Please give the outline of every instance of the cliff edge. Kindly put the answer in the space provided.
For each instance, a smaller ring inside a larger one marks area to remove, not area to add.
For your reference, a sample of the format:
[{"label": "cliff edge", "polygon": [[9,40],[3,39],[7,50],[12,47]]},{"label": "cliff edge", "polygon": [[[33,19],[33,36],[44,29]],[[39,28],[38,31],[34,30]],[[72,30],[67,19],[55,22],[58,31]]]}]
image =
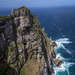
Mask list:
[{"label": "cliff edge", "polygon": [[59,67],[61,64],[63,62],[58,59],[56,59],[56,54],[54,50],[54,47],[57,46],[56,43],[49,38],[47,36],[44,29],[42,27],[41,29],[40,23],[36,16],[31,13],[29,9],[25,7],[23,7],[16,9],[12,10],[10,15],[8,16],[1,16],[0,19],[0,75],[52,75],[54,72],[53,66],[55,66]]}]

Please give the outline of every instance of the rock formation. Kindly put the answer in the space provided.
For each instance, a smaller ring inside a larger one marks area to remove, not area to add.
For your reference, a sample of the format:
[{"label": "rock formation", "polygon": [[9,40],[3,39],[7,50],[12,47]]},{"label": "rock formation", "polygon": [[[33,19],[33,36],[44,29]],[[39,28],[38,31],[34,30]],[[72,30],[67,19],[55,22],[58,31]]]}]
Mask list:
[{"label": "rock formation", "polygon": [[54,52],[54,48],[56,45],[55,41],[54,43],[50,38],[48,38],[43,28],[41,28],[40,23],[37,18],[37,17],[32,14],[29,9],[25,7],[23,7],[16,9],[12,10],[10,15],[8,16],[1,16],[0,19],[0,75],[52,75],[54,73],[53,66],[60,66],[62,62],[58,59],[56,59],[56,53]]}]

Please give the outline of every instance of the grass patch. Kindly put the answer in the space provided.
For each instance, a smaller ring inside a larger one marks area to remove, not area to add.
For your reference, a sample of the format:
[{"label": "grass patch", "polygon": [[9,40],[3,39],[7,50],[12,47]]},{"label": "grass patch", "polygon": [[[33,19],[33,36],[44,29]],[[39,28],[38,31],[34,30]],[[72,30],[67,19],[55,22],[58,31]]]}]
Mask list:
[{"label": "grass patch", "polygon": [[9,19],[11,17],[9,16],[0,16],[0,19]]},{"label": "grass patch", "polygon": [[35,59],[30,59],[32,60],[28,60],[24,65],[20,72],[20,75],[39,75],[39,65],[36,61],[35,63]]}]

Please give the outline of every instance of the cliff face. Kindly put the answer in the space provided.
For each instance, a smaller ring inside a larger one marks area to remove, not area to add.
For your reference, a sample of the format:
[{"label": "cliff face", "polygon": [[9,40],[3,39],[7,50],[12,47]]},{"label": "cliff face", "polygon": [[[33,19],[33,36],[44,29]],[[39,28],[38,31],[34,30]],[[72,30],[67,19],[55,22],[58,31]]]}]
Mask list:
[{"label": "cliff face", "polygon": [[54,51],[54,47],[56,46],[56,43],[52,41],[52,40],[48,38],[43,28],[40,27],[40,24],[37,18],[37,17],[32,14],[31,13],[29,9],[25,7],[20,7],[22,8],[12,10],[11,14],[9,15],[11,16],[8,16],[0,17],[0,75],[10,75],[8,74],[13,75],[52,75],[53,72],[54,74],[53,66],[58,66],[63,62],[61,61],[57,59],[56,60],[56,55]]}]

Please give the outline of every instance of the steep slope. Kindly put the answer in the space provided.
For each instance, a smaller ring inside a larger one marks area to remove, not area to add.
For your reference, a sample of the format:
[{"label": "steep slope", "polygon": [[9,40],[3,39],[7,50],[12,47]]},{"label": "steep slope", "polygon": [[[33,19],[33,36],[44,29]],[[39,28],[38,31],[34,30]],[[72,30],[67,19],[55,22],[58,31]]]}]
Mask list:
[{"label": "steep slope", "polygon": [[53,67],[54,65],[59,66],[63,62],[58,59],[56,59],[56,55],[54,51],[54,47],[56,46],[56,43],[54,42],[49,38],[47,36],[43,28],[41,28],[40,23],[37,18],[37,17],[32,14],[29,9],[25,7],[23,7],[16,9],[12,10],[10,16],[6,16],[0,17],[0,62],[1,60],[0,65],[0,75],[10,75],[8,74],[13,75],[52,75],[52,73],[54,73]]}]

